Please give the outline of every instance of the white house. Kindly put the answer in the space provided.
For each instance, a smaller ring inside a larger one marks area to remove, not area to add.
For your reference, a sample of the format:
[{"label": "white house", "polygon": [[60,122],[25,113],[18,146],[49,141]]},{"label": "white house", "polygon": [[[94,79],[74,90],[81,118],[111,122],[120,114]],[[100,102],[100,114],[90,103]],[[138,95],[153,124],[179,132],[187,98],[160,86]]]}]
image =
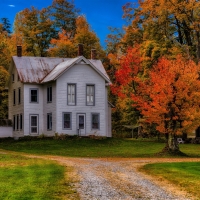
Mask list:
[{"label": "white house", "polygon": [[[107,89],[110,83],[110,80],[103,66],[101,61],[93,58],[87,59],[80,55],[75,58],[62,58],[40,57],[32,57],[22,56],[22,51],[21,46],[17,46],[17,56],[13,56],[10,71],[11,77],[8,83],[9,95],[9,119],[12,119],[13,123],[13,137],[34,136],[42,134],[48,136],[52,136],[56,133],[60,134],[77,135],[83,136],[94,135],[111,137],[111,105],[108,101],[107,96]],[[93,51],[92,55],[95,55]]]}]

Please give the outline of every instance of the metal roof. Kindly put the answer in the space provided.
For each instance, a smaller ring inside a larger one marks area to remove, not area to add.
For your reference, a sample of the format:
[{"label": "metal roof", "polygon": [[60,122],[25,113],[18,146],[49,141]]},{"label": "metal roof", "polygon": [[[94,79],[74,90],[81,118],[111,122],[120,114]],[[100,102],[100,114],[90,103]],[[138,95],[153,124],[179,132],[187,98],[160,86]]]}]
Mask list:
[{"label": "metal roof", "polygon": [[67,70],[74,65],[82,61],[86,64],[88,64],[95,70],[110,84],[110,80],[100,60],[89,60],[85,58],[82,56],[74,58],[63,58],[41,57],[33,57],[23,56],[21,57],[13,56],[13,60],[19,75],[20,80],[25,83],[43,83],[55,80]]}]

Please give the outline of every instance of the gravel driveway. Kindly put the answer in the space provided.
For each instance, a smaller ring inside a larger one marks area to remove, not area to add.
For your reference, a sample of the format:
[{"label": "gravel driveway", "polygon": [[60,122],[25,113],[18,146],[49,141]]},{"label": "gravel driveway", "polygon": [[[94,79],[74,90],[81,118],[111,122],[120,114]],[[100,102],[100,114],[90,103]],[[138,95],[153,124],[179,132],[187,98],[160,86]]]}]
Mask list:
[{"label": "gravel driveway", "polygon": [[[69,175],[71,179],[75,179],[76,182],[75,187],[79,195],[81,200],[149,200],[189,200],[196,199],[192,197],[192,196],[185,192],[180,190],[177,186],[171,184],[163,180],[156,179],[148,175],[141,173],[138,168],[148,163],[167,162],[185,162],[200,161],[200,159],[191,158],[193,159],[186,158],[184,159],[158,158],[104,158],[100,159],[94,158],[72,158],[57,156],[43,156],[23,154],[25,156],[35,158],[39,158],[57,161],[58,163],[67,167],[73,167],[74,171],[67,175]],[[0,152],[1,153],[7,153],[5,152]],[[69,199],[74,199],[73,197]]]},{"label": "gravel driveway", "polygon": [[194,199],[188,194],[182,191],[173,186],[168,183],[153,179],[146,175],[145,175],[138,171],[138,167],[143,165],[147,163],[158,162],[168,162],[191,161],[200,161],[199,159],[135,159],[97,159],[75,158],[51,157],[52,160],[55,160],[65,165],[74,167],[78,176],[79,176],[79,180],[76,186],[81,199],[86,200],[133,200],[137,199],[168,200],[181,200]]}]

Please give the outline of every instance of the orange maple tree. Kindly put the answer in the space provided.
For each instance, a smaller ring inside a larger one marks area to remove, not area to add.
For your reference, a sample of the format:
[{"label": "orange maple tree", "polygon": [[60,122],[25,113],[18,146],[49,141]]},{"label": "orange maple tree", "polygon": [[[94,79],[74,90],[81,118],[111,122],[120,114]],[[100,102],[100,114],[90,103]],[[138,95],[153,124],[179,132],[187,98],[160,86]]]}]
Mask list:
[{"label": "orange maple tree", "polygon": [[158,131],[166,135],[168,139],[167,142],[167,149],[171,151],[180,151],[176,139],[177,135],[194,131],[200,124],[200,79],[199,75],[200,69],[200,65],[191,60],[185,58],[179,55],[174,59],[168,59],[164,57],[158,60],[158,62],[151,67],[148,71],[144,71],[143,63],[143,59],[140,53],[140,49],[139,45],[133,48],[130,48],[125,56],[121,57],[119,66],[115,74],[116,76],[116,82],[112,87],[112,92],[118,96],[118,105],[125,109],[127,102],[131,102],[132,110],[136,109],[140,111],[140,114],[143,118],[142,123],[143,123],[155,126]]},{"label": "orange maple tree", "polygon": [[169,150],[175,151],[179,150],[176,140],[176,136],[183,133],[187,133],[196,129],[200,124],[200,81],[199,76],[200,66],[191,60],[187,60],[181,56],[177,56],[175,60],[169,60],[165,58],[161,58],[156,65],[155,64],[149,73],[149,77],[145,79],[143,78],[135,77],[135,82],[137,83],[137,87],[136,92],[132,94],[132,99],[134,102],[134,104],[144,117],[146,123],[155,124],[158,131],[167,135],[168,137],[168,141],[167,146]]}]

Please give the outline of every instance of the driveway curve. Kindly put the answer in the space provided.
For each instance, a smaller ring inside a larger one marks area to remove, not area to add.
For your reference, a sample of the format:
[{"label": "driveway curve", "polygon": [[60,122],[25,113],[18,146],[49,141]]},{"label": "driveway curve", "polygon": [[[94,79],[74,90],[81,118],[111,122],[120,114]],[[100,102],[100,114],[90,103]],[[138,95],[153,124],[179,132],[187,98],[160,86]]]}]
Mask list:
[{"label": "driveway curve", "polygon": [[[49,160],[53,160],[66,167],[72,167],[74,172],[70,175],[73,180],[74,177],[76,181],[75,188],[79,195],[81,200],[144,200],[193,200],[196,199],[186,192],[164,180],[161,180],[142,173],[138,169],[142,166],[149,163],[172,162],[200,162],[200,158],[131,158],[72,158],[60,156],[48,156],[50,155],[43,156],[33,155],[21,153],[21,155],[33,158],[40,158]],[[7,151],[1,151],[0,153],[8,153],[19,154],[19,153]]]},{"label": "driveway curve", "polygon": [[106,158],[101,159],[83,158],[69,158],[61,157],[53,156],[55,157],[50,156],[49,159],[54,160],[65,166],[73,166],[77,175],[79,178],[78,184],[77,182],[76,187],[81,199],[86,200],[135,200],[139,199],[150,200],[185,200],[194,199],[191,195],[185,192],[165,181],[161,181],[144,174],[139,171],[138,172],[138,168],[148,163],[165,162],[181,162],[196,161],[200,161],[200,159],[169,159],[155,158],[147,159],[143,158],[131,159],[124,159],[116,158],[118,159]]}]

